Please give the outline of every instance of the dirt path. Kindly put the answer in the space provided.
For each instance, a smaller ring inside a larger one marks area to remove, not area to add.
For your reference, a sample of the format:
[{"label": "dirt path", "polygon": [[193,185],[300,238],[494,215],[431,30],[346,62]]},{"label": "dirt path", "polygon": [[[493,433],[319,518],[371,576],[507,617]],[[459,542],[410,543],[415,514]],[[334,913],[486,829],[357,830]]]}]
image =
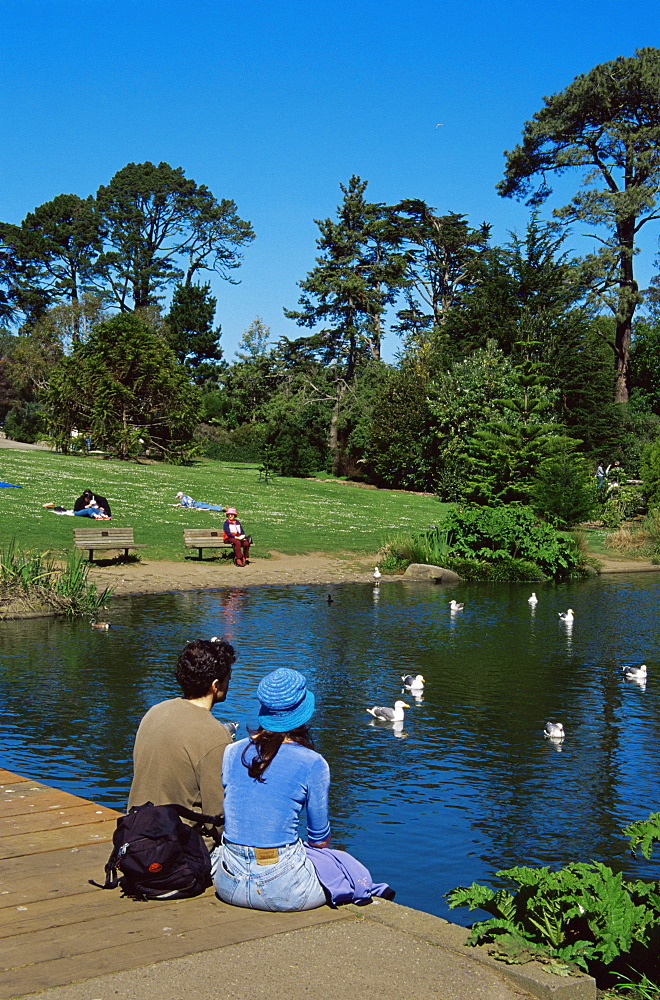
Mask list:
[{"label": "dirt path", "polygon": [[113,586],[115,595],[156,593],[230,587],[231,588],[264,585],[371,583],[375,564],[375,558],[348,554],[340,557],[321,554],[295,556],[272,553],[270,559],[254,559],[246,568],[237,568],[229,559],[199,560],[191,558],[182,562],[142,560],[136,564],[95,566],[90,570],[90,579],[100,587]]},{"label": "dirt path", "polygon": [[[345,583],[371,583],[376,557],[356,556],[348,553],[341,556],[318,554],[295,556],[272,553],[270,559],[254,559],[246,568],[238,568],[229,560],[214,559],[201,561],[192,558],[182,562],[142,560],[138,563],[123,565],[95,565],[90,572],[90,579],[100,587],[113,586],[115,596],[220,588],[233,588],[266,585],[316,584],[321,585],[333,585]],[[647,561],[619,559],[601,559],[601,573],[660,572],[660,567]],[[398,580],[402,577],[383,575],[383,581]]]}]

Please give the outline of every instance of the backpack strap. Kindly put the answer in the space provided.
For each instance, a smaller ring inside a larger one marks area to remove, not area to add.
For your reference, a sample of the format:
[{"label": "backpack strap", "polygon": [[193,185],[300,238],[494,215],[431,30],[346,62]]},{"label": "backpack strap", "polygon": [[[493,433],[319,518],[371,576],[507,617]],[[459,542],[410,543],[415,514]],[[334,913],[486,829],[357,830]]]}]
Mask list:
[{"label": "backpack strap", "polygon": [[177,811],[180,816],[203,824],[220,825],[224,822],[224,814],[212,815],[194,811],[184,806],[178,805],[173,803],[172,805]]}]

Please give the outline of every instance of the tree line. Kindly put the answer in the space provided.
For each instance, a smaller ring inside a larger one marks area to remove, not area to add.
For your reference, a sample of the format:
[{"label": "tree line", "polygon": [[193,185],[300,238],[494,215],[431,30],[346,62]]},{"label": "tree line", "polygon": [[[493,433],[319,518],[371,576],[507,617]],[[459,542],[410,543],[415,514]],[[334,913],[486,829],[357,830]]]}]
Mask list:
[{"label": "tree line", "polygon": [[[522,142],[507,154],[499,194],[524,200],[531,210],[525,231],[495,247],[488,222],[472,225],[460,212],[442,212],[415,197],[390,205],[368,201],[366,180],[354,175],[344,185],[335,217],[318,220],[317,259],[285,314],[308,333],[271,342],[270,331],[258,317],[243,335],[235,361],[224,360],[207,273],[213,271],[231,282],[254,232],[230,199],[220,199],[169,164],[128,164],[90,198],[60,195],[27,215],[21,226],[0,224],[0,317],[5,325],[0,354],[1,415],[8,433],[50,433],[65,451],[82,429],[97,446],[129,458],[142,450],[180,461],[194,450],[218,457],[257,459],[282,474],[305,475],[324,469],[382,485],[437,491],[444,498],[490,502],[535,501],[546,481],[584,482],[597,458],[617,459],[635,473],[655,438],[660,414],[660,298],[657,281],[642,295],[634,274],[639,232],[660,218],[660,49],[646,48],[596,67],[550,98],[523,128]],[[540,209],[551,198],[553,178],[567,173],[580,183],[574,195],[544,220]],[[578,257],[567,250],[574,227],[593,237],[593,251]],[[398,362],[389,366],[380,359],[383,337],[399,337]]]}]

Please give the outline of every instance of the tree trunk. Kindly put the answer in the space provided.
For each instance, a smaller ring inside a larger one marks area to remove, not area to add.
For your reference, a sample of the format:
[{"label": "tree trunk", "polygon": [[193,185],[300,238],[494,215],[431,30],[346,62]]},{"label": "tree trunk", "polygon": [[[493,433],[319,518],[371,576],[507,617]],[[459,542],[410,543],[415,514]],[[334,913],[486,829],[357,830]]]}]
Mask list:
[{"label": "tree trunk", "polygon": [[632,322],[639,299],[638,286],[634,277],[633,264],[635,225],[635,217],[627,217],[617,228],[617,234],[621,251],[619,292],[616,319],[616,329],[614,350],[615,354],[615,379],[614,402],[627,403],[629,399],[629,363],[632,334]]},{"label": "tree trunk", "polygon": [[629,362],[632,328],[632,315],[623,319],[617,319],[616,326],[615,349],[615,378],[614,401],[620,403],[629,403]]},{"label": "tree trunk", "polygon": [[337,382],[336,398],[333,407],[330,421],[328,443],[332,459],[332,473],[336,476],[340,474],[341,460],[338,431],[339,418],[343,396],[345,389],[345,385]]}]

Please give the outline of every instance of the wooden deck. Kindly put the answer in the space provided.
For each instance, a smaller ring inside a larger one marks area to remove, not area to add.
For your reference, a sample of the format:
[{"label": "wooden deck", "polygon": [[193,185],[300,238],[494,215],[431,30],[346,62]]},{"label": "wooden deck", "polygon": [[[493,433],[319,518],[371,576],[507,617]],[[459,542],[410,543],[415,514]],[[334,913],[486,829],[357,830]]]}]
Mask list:
[{"label": "wooden deck", "polygon": [[88,884],[90,878],[102,882],[117,812],[0,768],[0,929],[2,961],[0,965],[0,998],[4,1000],[109,973],[117,972],[346,917],[350,914],[325,907],[304,913],[272,914],[231,907],[216,900],[212,888],[196,899],[143,903],[120,897],[120,890],[104,891]]}]

